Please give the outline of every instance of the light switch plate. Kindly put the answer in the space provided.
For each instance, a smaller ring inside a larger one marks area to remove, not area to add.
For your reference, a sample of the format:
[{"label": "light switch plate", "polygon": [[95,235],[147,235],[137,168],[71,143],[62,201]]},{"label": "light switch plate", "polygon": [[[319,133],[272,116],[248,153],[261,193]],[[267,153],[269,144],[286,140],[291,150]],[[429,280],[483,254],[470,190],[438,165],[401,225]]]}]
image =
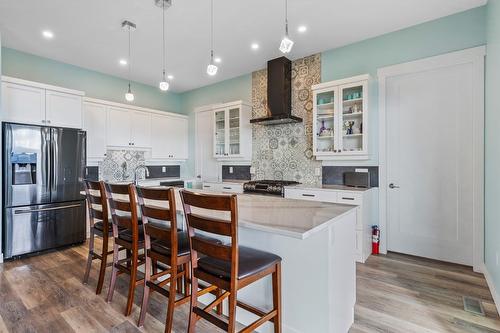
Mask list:
[{"label": "light switch plate", "polygon": [[315,175],[319,177],[320,175],[321,177],[321,168],[315,168]]},{"label": "light switch plate", "polygon": [[370,171],[366,168],[357,168],[356,167],[355,172],[367,173]]},{"label": "light switch plate", "polygon": [[163,166],[162,169],[162,173],[165,173],[166,171],[166,166]]},{"label": "light switch plate", "polygon": [[256,172],[255,167],[250,167],[250,174],[255,174]]},{"label": "light switch plate", "polygon": [[233,168],[231,165],[229,168],[229,173],[232,174],[233,174]]}]

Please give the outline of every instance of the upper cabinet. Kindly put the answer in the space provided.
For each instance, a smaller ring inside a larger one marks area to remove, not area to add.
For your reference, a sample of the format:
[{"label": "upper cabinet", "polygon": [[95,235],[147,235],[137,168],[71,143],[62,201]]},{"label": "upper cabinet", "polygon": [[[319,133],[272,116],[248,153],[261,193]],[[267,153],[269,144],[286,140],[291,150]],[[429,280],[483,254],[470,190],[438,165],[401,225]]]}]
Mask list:
[{"label": "upper cabinet", "polygon": [[151,135],[154,139],[152,142],[152,146],[151,159],[163,159],[186,160],[188,157],[188,121],[186,117],[167,116],[159,114],[153,114],[151,124]]},{"label": "upper cabinet", "polygon": [[84,127],[87,132],[87,149],[88,159],[94,162],[103,159],[108,149],[131,149],[145,151],[147,159],[153,162],[168,161],[183,161],[188,159],[188,117],[171,113],[89,98],[86,98],[84,105]]},{"label": "upper cabinet", "polygon": [[369,158],[368,151],[368,89],[369,75],[363,75],[350,78],[313,85],[313,148],[314,154],[318,160],[356,160]]},{"label": "upper cabinet", "polygon": [[76,128],[82,128],[82,97],[85,93],[77,91],[4,76],[2,78],[2,120],[12,122],[41,125]]},{"label": "upper cabinet", "polygon": [[247,104],[240,101],[236,102],[230,103],[215,106],[213,110],[214,127],[213,146],[213,154],[216,159],[221,160],[238,160],[247,161],[251,160],[252,148],[252,131],[250,123],[251,111],[251,107]]}]

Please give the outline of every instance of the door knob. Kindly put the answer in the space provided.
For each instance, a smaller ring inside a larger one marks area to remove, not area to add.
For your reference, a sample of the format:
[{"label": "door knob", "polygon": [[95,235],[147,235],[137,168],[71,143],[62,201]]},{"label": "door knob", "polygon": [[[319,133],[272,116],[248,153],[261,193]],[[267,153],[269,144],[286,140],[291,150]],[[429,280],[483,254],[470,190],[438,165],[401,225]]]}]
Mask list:
[{"label": "door knob", "polygon": [[400,188],[400,186],[393,184],[395,183],[390,183],[389,186],[389,188],[393,189],[396,188]]}]

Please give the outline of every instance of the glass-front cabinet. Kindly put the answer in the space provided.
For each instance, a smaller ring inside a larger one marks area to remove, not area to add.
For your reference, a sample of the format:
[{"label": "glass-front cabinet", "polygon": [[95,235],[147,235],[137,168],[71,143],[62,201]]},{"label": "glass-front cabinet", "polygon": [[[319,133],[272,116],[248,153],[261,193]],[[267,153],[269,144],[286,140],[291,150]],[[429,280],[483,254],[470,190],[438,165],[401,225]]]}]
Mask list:
[{"label": "glass-front cabinet", "polygon": [[331,160],[368,159],[368,137],[367,133],[368,109],[368,75],[360,75],[352,78],[323,83],[313,86],[313,144],[314,154],[318,160]]},{"label": "glass-front cabinet", "polygon": [[249,122],[250,119],[251,107],[243,102],[235,102],[216,106],[214,113],[215,130],[214,137],[214,157],[220,160],[236,159],[251,160],[251,126]]}]

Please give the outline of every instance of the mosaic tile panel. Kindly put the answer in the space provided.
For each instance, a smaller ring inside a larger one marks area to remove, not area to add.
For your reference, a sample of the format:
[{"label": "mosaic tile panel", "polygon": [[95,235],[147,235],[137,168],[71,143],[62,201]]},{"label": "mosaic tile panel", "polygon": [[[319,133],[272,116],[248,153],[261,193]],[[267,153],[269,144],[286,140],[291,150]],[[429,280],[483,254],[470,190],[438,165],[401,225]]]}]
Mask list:
[{"label": "mosaic tile panel", "polygon": [[[319,54],[292,61],[292,114],[303,119],[303,123],[266,126],[254,124],[252,129],[253,133],[252,137],[253,143],[252,166],[256,169],[251,179],[294,180],[306,184],[317,185],[321,184],[321,176],[315,176],[315,168],[321,169],[321,163],[314,159],[312,147],[312,119],[313,99],[311,86],[320,82],[321,76],[321,58]],[[268,115],[267,102],[267,70],[263,69],[252,73],[252,119]]]},{"label": "mosaic tile panel", "polygon": [[[134,171],[137,166],[141,165],[145,165],[145,151],[119,150],[108,150],[107,153],[106,158],[98,164],[99,168],[99,177],[104,180],[113,182],[128,181],[132,181],[134,177]],[[145,171],[141,169],[138,175],[140,180],[145,178]]]}]

